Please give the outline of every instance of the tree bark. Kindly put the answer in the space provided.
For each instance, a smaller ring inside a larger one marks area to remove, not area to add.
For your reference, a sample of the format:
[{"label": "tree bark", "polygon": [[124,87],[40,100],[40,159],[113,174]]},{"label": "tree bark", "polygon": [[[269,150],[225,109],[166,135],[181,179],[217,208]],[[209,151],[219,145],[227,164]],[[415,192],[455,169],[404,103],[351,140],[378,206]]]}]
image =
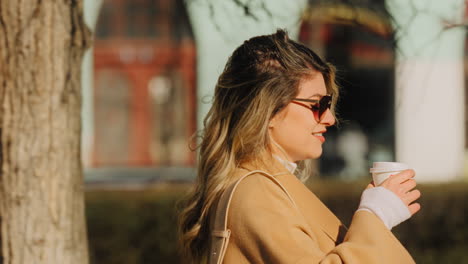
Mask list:
[{"label": "tree bark", "polygon": [[84,212],[83,181],[80,157],[80,133],[81,89],[80,85],[81,63],[84,50],[90,45],[90,32],[83,21],[81,0],[50,1],[38,0],[26,0],[18,1],[0,0],[0,194],[0,218],[1,224],[0,241],[2,250],[0,263],[7,264],[43,263],[58,264],[88,263],[87,239]]}]

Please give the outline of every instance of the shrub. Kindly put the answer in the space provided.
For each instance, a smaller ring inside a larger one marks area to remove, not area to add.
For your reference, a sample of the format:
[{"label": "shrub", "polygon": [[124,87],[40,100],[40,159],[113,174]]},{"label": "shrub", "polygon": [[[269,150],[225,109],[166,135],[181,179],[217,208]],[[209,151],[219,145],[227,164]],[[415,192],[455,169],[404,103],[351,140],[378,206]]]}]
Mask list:
[{"label": "shrub", "polygon": [[[188,186],[180,185],[164,186],[160,185],[156,188],[140,191],[118,191],[98,190],[88,191],[86,196],[88,232],[91,260],[91,264],[121,264],[180,263],[176,244],[177,238],[177,203],[188,190]],[[466,218],[468,214],[468,183],[454,183],[435,185],[423,185],[419,187],[423,194],[420,200],[423,209],[410,220],[393,229],[395,234],[410,252],[417,262],[426,264],[439,263],[468,263],[468,222]],[[366,184],[362,182],[314,181],[308,185],[347,226],[359,202],[359,197]]]}]

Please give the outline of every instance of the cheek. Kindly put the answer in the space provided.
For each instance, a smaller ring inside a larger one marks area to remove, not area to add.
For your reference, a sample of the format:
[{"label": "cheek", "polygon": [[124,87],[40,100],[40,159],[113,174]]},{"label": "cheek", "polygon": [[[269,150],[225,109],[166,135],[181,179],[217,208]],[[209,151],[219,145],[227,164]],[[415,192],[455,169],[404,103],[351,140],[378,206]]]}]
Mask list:
[{"label": "cheek", "polygon": [[290,146],[295,150],[297,154],[299,159],[315,159],[319,157],[322,153],[322,143],[316,138],[312,134],[317,124],[311,112],[309,116],[297,116],[296,118],[292,118],[291,121],[294,120],[294,124],[289,124],[295,129],[291,129],[290,139],[292,144],[295,146]]},{"label": "cheek", "polygon": [[300,148],[308,146],[309,149],[314,142],[315,144],[315,139],[312,134],[315,125],[312,114],[306,116],[304,113],[299,113],[295,115],[290,115],[284,125],[285,130],[283,130],[284,136],[287,136],[289,139],[291,147]]},{"label": "cheek", "polygon": [[322,151],[321,144],[312,134],[314,123],[309,120],[301,118],[301,119],[290,118],[284,120],[279,127],[271,131],[271,136],[288,154],[294,161],[309,159],[315,159],[321,156]]},{"label": "cheek", "polygon": [[291,126],[294,126],[295,130],[298,132],[310,134],[312,133],[314,128],[317,124],[314,120],[314,118],[312,112],[308,113],[303,111],[303,112],[292,115],[290,119]]}]

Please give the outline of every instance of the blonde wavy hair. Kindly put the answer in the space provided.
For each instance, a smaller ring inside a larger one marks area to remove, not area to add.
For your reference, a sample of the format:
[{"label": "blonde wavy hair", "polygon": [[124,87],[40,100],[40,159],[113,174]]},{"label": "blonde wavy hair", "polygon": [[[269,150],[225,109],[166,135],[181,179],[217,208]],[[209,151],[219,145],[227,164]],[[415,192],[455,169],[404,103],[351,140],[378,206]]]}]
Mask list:
[{"label": "blonde wavy hair", "polygon": [[[275,34],[255,37],[246,41],[233,52],[216,84],[212,106],[204,121],[204,128],[201,135],[202,139],[199,148],[197,177],[193,190],[186,201],[180,216],[180,241],[182,253],[187,263],[206,263],[210,241],[210,215],[223,191],[235,180],[233,171],[246,161],[261,164],[271,157],[271,142],[268,131],[268,122],[297,96],[300,81],[320,72],[324,78],[328,93],[333,95],[332,113],[338,97],[338,89],[335,83],[335,70],[333,66],[321,60],[319,56],[305,46],[289,39],[286,31],[278,30]],[[308,163],[302,160],[297,175],[301,180],[305,180],[310,173]]]}]

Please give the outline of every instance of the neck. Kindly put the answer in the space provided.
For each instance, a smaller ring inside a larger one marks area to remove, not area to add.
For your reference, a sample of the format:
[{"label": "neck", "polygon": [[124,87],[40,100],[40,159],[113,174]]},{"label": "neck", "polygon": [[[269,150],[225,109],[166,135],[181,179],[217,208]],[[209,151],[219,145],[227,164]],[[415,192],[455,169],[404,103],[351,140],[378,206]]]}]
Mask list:
[{"label": "neck", "polygon": [[277,157],[285,161],[294,163],[294,162],[289,156],[283,148],[277,143],[273,140],[272,141],[272,154]]},{"label": "neck", "polygon": [[285,160],[280,157],[276,155],[272,155],[293,175],[297,167],[297,164],[293,162],[286,160]]}]

